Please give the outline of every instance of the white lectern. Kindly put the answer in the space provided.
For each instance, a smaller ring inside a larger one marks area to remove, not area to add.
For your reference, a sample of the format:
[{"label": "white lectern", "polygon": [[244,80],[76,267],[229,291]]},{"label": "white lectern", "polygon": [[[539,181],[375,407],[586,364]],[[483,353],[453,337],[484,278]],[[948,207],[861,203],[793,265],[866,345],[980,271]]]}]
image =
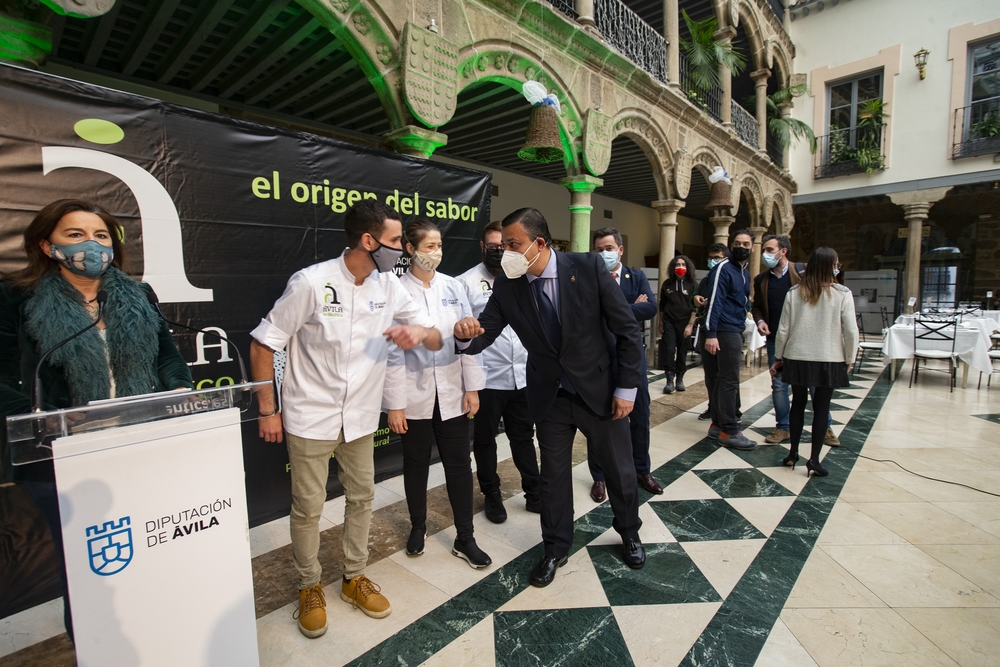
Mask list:
[{"label": "white lectern", "polygon": [[6,420],[13,464],[20,465],[52,458],[55,468],[78,664],[84,667],[139,666],[259,666],[241,434],[241,400],[248,405],[250,392],[267,382],[184,392],[170,392],[95,403],[75,408],[14,416]]}]

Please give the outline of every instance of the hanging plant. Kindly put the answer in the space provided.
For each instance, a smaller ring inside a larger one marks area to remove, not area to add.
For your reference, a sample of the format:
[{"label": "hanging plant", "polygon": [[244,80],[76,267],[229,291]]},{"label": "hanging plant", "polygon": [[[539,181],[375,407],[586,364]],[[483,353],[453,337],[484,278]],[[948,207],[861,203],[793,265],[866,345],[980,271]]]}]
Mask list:
[{"label": "hanging plant", "polygon": [[731,43],[715,41],[714,36],[719,28],[717,19],[712,15],[701,21],[694,21],[683,8],[682,15],[688,30],[689,38],[680,38],[679,44],[687,57],[690,68],[690,77],[697,86],[707,89],[720,84],[720,68],[723,64],[728,67],[734,77],[738,75],[746,68],[746,58],[734,49]]},{"label": "hanging plant", "polygon": [[806,84],[801,84],[784,88],[766,96],[767,114],[767,129],[783,148],[789,148],[795,141],[802,140],[807,141],[811,153],[815,153],[817,149],[817,139],[811,127],[803,121],[790,117],[781,117],[780,105],[790,102],[793,97],[800,96],[806,92]]}]

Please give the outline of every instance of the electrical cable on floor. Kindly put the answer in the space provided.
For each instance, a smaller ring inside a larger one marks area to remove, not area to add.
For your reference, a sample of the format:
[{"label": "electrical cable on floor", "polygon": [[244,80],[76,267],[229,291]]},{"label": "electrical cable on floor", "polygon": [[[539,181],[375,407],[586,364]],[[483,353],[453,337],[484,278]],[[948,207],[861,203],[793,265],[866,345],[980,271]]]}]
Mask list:
[{"label": "electrical cable on floor", "polygon": [[894,464],[907,473],[926,479],[963,487],[991,496],[1000,497],[1000,494],[988,491],[962,483],[932,477],[909,470],[894,460],[886,460],[870,457],[859,453],[848,447],[841,445],[841,448],[846,449],[850,451],[860,458],[878,462]]}]

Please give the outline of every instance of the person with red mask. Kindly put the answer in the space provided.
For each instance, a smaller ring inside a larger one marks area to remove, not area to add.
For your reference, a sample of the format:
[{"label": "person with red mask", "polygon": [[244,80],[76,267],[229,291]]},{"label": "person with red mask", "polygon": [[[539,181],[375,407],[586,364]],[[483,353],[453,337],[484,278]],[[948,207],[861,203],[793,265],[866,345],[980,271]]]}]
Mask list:
[{"label": "person with red mask", "polygon": [[666,371],[666,383],[663,389],[663,394],[671,394],[675,391],[686,391],[683,379],[686,369],[686,356],[697,313],[690,307],[690,300],[696,289],[696,280],[694,264],[687,256],[679,255],[671,260],[668,266],[667,277],[662,283],[660,291],[661,332],[663,337],[663,344],[661,351],[660,368]]}]

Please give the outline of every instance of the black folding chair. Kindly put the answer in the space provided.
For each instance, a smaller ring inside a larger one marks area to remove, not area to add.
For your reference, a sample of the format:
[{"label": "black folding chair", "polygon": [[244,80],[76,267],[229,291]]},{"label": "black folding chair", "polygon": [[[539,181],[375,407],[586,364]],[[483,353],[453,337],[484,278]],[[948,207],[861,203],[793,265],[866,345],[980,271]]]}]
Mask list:
[{"label": "black folding chair", "polygon": [[[953,392],[957,379],[957,369],[958,361],[955,351],[957,332],[957,318],[934,318],[922,316],[917,316],[914,322],[914,353],[913,366],[911,370],[910,388],[918,377],[921,361],[942,360],[947,359],[949,363],[950,391]],[[950,350],[944,350],[927,346],[921,348],[921,344],[930,342],[950,342]],[[944,369],[927,366],[927,370],[944,372]]]}]

